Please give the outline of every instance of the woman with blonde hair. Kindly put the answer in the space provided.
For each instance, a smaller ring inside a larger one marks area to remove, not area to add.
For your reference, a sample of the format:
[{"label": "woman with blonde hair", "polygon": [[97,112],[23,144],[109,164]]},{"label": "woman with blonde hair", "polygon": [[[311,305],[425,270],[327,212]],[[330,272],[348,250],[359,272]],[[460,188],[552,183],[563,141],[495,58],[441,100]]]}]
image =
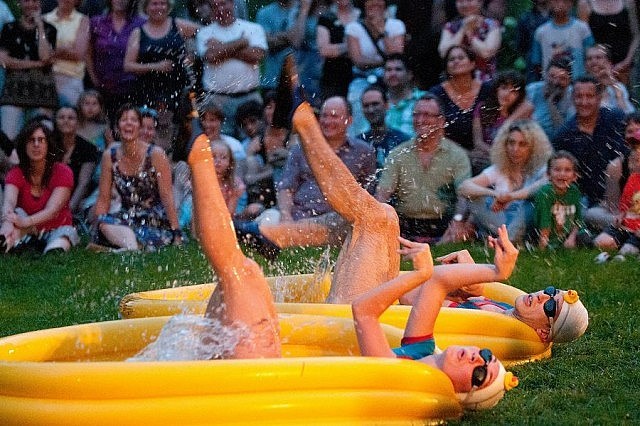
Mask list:
[{"label": "woman with blonde hair", "polygon": [[552,148],[546,135],[540,126],[532,120],[518,120],[500,128],[490,151],[491,165],[474,177],[466,180],[458,187],[458,194],[470,198],[472,221],[481,235],[488,234],[494,235],[501,224],[505,224],[513,241],[522,241],[533,220],[533,205],[531,199],[540,187],[547,182],[546,163],[552,152]]}]

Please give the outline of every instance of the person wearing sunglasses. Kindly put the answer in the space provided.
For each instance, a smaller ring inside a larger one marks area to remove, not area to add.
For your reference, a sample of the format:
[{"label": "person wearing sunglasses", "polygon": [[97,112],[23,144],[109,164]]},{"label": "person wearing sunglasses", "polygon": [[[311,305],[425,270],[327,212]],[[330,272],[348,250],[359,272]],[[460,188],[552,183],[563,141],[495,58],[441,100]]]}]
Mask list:
[{"label": "person wearing sunglasses", "polygon": [[574,290],[563,290],[557,289],[553,286],[549,286],[543,290],[519,296],[515,301],[513,308],[504,312],[523,322],[534,329],[543,342],[565,343],[573,341],[583,335],[588,325],[588,311],[579,298],[578,293]]},{"label": "person wearing sunglasses", "polygon": [[[535,330],[542,342],[566,343],[575,340],[584,334],[588,325],[588,311],[580,300],[578,293],[574,290],[561,290],[551,286],[539,291],[522,295],[516,298],[513,305],[507,303],[495,301],[482,296],[484,284],[480,283],[462,287],[455,291],[448,294],[442,305],[446,307],[491,311],[514,317]],[[473,264],[474,260],[467,250],[461,250],[436,259],[445,264],[460,264],[464,263]],[[416,304],[420,296],[420,287],[407,293],[400,298],[400,303],[410,305]]]},{"label": "person wearing sunglasses", "polygon": [[[490,350],[471,346],[450,346],[440,353],[436,349],[433,334],[436,319],[447,294],[463,287],[480,282],[505,279],[511,275],[519,252],[509,240],[505,225],[498,228],[498,238],[488,237],[488,243],[495,251],[494,264],[457,263],[433,266],[429,245],[415,242],[399,237],[401,245],[398,253],[412,259],[414,271],[399,276],[370,290],[356,299],[352,304],[352,308],[356,331],[361,354],[365,356],[408,358],[438,368],[448,376],[461,403],[467,409],[483,409],[492,407],[501,399],[505,391],[517,385],[517,379],[503,367]],[[419,287],[419,293],[411,310],[400,348],[391,349],[379,320],[384,311],[405,293]]]}]

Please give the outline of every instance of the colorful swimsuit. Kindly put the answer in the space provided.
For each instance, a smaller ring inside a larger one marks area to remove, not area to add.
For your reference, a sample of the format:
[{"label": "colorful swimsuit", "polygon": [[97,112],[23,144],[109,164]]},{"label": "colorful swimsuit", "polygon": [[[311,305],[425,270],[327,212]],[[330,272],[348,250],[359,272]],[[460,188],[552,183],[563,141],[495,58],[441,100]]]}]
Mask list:
[{"label": "colorful swimsuit", "polygon": [[401,347],[399,348],[392,349],[398,358],[416,360],[418,360],[434,353],[435,349],[435,342],[432,334],[429,335],[412,337],[404,337],[401,341]]},{"label": "colorful swimsuit", "polygon": [[497,312],[503,312],[508,310],[513,309],[513,306],[503,302],[496,301],[480,296],[478,297],[472,297],[462,302],[446,301],[443,304],[444,307],[459,308],[468,309],[483,310]]}]

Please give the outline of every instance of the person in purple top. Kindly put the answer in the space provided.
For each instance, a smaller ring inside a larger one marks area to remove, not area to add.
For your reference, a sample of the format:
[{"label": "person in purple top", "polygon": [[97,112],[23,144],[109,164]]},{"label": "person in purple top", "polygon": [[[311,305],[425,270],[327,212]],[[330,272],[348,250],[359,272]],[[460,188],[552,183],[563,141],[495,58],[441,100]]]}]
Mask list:
[{"label": "person in purple top", "polygon": [[135,80],[135,75],[124,71],[124,61],[128,40],[133,30],[145,23],[145,19],[137,14],[137,2],[133,0],[110,0],[107,13],[102,15],[93,17],[90,24],[90,38],[87,68],[91,81],[104,98],[105,108],[110,121],[114,122],[114,115],[120,105],[129,101],[133,95]]}]

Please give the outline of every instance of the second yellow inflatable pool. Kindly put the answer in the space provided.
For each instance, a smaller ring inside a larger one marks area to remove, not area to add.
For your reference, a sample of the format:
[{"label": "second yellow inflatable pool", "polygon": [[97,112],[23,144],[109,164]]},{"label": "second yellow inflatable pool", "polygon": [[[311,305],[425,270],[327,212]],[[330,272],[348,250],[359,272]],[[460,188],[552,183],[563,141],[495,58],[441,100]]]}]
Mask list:
[{"label": "second yellow inflatable pool", "polygon": [[[541,342],[534,330],[518,320],[501,314],[477,310],[442,308],[435,325],[435,336],[437,344],[441,349],[453,345],[471,345],[490,348],[503,363],[510,365],[549,357],[551,353],[551,344]],[[186,313],[202,315],[204,311],[215,284],[204,284],[129,294],[120,301],[120,312],[124,318],[133,318]],[[321,294],[326,285],[309,274],[274,277],[267,278],[277,300],[288,302],[275,304],[279,312],[351,318],[351,307],[347,305],[315,303],[293,303],[302,301],[307,302],[307,295],[311,293],[314,300]],[[512,304],[517,296],[525,293],[520,290],[501,283],[494,282],[485,284],[484,295],[489,298]],[[383,323],[404,329],[410,310],[409,306],[393,305],[380,317]]]}]

